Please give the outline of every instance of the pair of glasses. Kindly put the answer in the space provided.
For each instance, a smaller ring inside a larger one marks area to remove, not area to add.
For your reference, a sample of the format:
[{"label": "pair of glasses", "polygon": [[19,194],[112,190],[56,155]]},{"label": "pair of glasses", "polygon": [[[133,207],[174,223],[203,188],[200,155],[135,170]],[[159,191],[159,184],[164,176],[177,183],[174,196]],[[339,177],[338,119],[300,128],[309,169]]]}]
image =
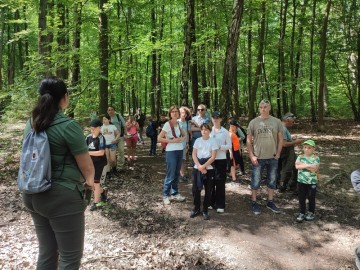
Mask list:
[{"label": "pair of glasses", "polygon": [[201,109],[197,109],[197,111],[204,111],[206,109],[199,108]]}]

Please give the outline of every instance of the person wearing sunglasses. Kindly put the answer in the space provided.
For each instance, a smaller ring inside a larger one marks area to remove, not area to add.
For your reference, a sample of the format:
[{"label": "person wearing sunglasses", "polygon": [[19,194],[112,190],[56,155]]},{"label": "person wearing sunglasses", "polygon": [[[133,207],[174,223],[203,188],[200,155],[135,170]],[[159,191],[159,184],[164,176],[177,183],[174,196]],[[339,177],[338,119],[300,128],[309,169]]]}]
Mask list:
[{"label": "person wearing sunglasses", "polygon": [[283,126],[281,120],[270,115],[271,105],[268,100],[261,100],[259,104],[259,116],[250,121],[248,128],[247,143],[247,147],[252,166],[251,186],[252,212],[257,215],[261,213],[261,208],[257,201],[257,192],[260,187],[261,177],[264,168],[266,167],[267,171],[267,188],[268,198],[266,207],[277,214],[280,210],[273,201],[274,191],[276,188],[276,182],[278,162],[282,148],[283,140]]},{"label": "person wearing sunglasses", "polygon": [[191,128],[190,130],[192,134],[191,135],[191,139],[189,147],[190,149],[190,153],[192,152],[192,148],[196,139],[202,137],[200,127],[203,124],[210,124],[210,119],[208,115],[207,114],[207,110],[205,105],[203,104],[199,104],[197,107],[197,115],[193,117],[192,116],[192,120],[188,122],[191,124]]}]

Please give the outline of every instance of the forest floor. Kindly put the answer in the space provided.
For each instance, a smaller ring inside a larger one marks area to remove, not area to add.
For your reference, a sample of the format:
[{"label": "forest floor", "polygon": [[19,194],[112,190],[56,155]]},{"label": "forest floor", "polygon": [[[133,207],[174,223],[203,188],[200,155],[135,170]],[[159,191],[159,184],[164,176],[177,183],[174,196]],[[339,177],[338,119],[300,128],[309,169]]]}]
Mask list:
[{"label": "forest floor", "polygon": [[[81,269],[317,269],[356,269],[354,262],[354,247],[360,244],[359,224],[360,214],[360,197],[353,191],[349,178],[351,171],[360,167],[359,161],[360,151],[360,125],[350,121],[332,119],[327,121],[328,133],[317,133],[308,120],[301,120],[292,130],[292,135],[316,139],[318,155],[321,159],[321,181],[318,189],[316,218],[314,222],[295,223],[295,218],[298,208],[297,197],[290,192],[275,193],[275,202],[283,211],[278,215],[265,208],[266,189],[262,188],[258,197],[262,207],[262,213],[255,216],[250,209],[250,192],[248,188],[250,173],[249,161],[245,153],[246,175],[241,177],[241,183],[230,182],[226,184],[226,212],[221,215],[210,209],[210,220],[204,221],[202,217],[188,218],[192,207],[191,183],[180,183],[179,188],[182,195],[186,197],[186,202],[163,205],[161,192],[165,168],[164,154],[153,157],[148,156],[149,141],[145,139],[145,144],[138,147],[138,159],[133,167],[127,167],[125,172],[108,182],[110,202],[100,210],[92,212],[86,209],[86,225],[85,248]],[[24,122],[16,124],[0,124],[0,269],[35,269],[38,245],[31,218],[22,205],[16,181],[22,133]],[[188,175],[192,171],[189,166]]]}]

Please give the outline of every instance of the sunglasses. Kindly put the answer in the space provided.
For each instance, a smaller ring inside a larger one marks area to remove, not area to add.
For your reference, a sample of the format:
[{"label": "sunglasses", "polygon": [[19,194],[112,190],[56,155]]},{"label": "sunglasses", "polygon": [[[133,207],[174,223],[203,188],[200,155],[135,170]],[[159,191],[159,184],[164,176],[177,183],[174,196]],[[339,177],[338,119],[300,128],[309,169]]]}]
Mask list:
[{"label": "sunglasses", "polygon": [[204,111],[206,109],[197,109],[197,111]]},{"label": "sunglasses", "polygon": [[270,104],[270,101],[266,99],[263,99],[259,102],[262,103]]}]

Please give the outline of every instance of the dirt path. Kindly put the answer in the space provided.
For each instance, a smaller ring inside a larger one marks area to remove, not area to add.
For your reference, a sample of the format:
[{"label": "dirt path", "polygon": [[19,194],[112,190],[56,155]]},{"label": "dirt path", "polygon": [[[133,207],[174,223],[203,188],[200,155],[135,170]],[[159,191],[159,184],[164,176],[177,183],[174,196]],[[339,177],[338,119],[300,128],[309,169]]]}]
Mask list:
[{"label": "dirt path", "polygon": [[[322,164],[321,170],[323,182],[320,186],[317,201],[317,221],[299,224],[294,221],[297,210],[297,198],[290,193],[276,193],[276,203],[284,210],[279,214],[275,214],[265,208],[266,189],[260,191],[259,200],[262,205],[262,213],[256,217],[250,210],[250,191],[248,187],[249,177],[242,177],[242,183],[226,183],[226,212],[220,215],[211,210],[209,222],[199,217],[190,220],[189,215],[192,206],[191,187],[190,183],[180,183],[180,191],[187,199],[185,203],[174,203],[168,206],[162,204],[161,189],[164,177],[164,156],[152,157],[147,156],[148,145],[140,146],[139,157],[134,169],[130,168],[123,174],[109,182],[111,202],[100,211],[94,212],[86,211],[86,233],[84,257],[81,269],[329,269],[355,269],[353,252],[353,248],[360,244],[359,225],[360,213],[359,209],[360,201],[358,196],[353,192],[348,177],[350,171],[358,166],[359,142],[358,126],[352,125],[347,128],[347,136],[310,133],[305,126],[306,134],[310,134],[319,141],[319,154]],[[37,243],[30,216],[23,209],[15,183],[17,155],[13,155],[19,148],[19,138],[22,126],[12,126],[2,125],[0,129],[0,171],[0,258],[0,269],[35,269],[37,250]],[[341,141],[335,136],[342,136]],[[345,152],[346,160],[342,157]]]}]

